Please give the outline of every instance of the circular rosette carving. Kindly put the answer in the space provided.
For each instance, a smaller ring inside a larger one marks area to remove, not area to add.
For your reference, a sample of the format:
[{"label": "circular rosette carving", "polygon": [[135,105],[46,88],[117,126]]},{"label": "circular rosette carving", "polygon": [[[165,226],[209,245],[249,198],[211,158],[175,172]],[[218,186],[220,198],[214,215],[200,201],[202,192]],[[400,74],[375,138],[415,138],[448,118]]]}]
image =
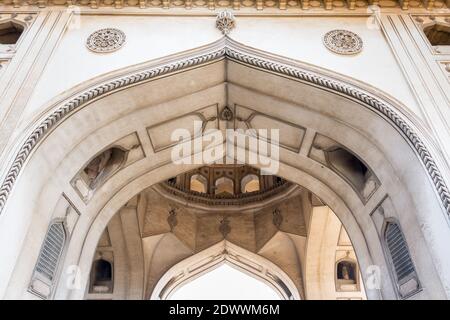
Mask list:
[{"label": "circular rosette carving", "polygon": [[89,36],[86,43],[88,49],[94,52],[104,53],[111,52],[115,51],[119,49],[124,45],[126,37],[124,33],[121,30],[113,28],[107,28],[101,29],[96,31]]},{"label": "circular rosette carving", "polygon": [[330,51],[340,54],[348,55],[349,54],[354,54],[358,53],[362,50],[363,46],[363,42],[361,38],[356,34],[350,31],[344,30],[333,30],[326,33],[323,38],[324,44]]}]

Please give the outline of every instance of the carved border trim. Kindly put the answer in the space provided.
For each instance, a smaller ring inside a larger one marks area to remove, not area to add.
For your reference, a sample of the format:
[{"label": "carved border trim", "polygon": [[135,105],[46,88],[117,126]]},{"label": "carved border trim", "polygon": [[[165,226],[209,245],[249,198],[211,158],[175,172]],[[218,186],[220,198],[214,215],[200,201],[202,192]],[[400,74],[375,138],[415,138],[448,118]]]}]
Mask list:
[{"label": "carved border trim", "polygon": [[171,63],[132,74],[94,87],[72,98],[54,111],[30,134],[18,152],[0,188],[0,215],[3,210],[14,185],[23,166],[33,150],[47,133],[75,110],[85,105],[94,99],[118,89],[144,82],[154,78],[223,58],[230,58],[246,65],[255,67],[328,89],[359,101],[383,116],[402,132],[414,148],[425,167],[433,183],[447,214],[447,218],[450,217],[450,195],[441,173],[430,153],[422,141],[407,122],[389,105],[376,97],[355,87],[330,78],[319,75],[315,73],[269,60],[249,53],[243,52],[226,37],[221,43],[220,47],[213,51],[177,61]]},{"label": "carved border trim", "polygon": [[285,65],[240,52],[228,46],[226,48],[226,55],[243,63],[284,75],[334,91],[355,99],[361,102],[365,105],[373,109],[378,113],[384,115],[396,127],[402,132],[412,145],[423,163],[432,181],[446,211],[448,217],[450,217],[450,194],[442,176],[435,162],[430,153],[422,141],[407,122],[403,120],[399,114],[389,105],[376,97],[352,86],[314,73],[309,71],[305,71],[298,68]]}]

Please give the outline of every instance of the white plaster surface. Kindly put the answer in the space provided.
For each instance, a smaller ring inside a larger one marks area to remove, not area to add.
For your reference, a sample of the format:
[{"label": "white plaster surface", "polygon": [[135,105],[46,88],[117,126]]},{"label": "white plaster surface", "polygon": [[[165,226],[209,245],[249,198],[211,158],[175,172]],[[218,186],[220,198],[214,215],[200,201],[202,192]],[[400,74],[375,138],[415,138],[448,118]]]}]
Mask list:
[{"label": "white plaster surface", "polygon": [[[169,17],[147,16],[104,16],[85,15],[74,17],[63,35],[31,97],[23,117],[26,119],[42,112],[42,107],[54,97],[91,79],[112,71],[202,46],[219,39],[222,35],[215,27],[214,17]],[[231,33],[232,38],[246,45],[279,55],[334,71],[364,82],[393,96],[420,116],[420,110],[381,30],[367,28],[367,17],[336,17],[332,19],[328,17],[237,17],[237,27]],[[323,34],[333,29],[346,29],[358,33],[363,40],[365,46],[360,54],[348,56],[338,55],[326,49],[322,42]],[[103,54],[90,52],[85,45],[85,39],[96,29],[113,27],[123,30],[127,36],[125,45],[115,53]]]}]

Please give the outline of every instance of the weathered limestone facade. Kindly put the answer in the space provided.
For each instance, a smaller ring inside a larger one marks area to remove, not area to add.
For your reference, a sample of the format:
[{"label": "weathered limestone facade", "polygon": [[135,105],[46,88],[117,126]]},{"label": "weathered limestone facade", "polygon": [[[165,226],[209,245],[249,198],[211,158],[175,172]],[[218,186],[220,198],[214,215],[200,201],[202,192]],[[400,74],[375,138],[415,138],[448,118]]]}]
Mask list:
[{"label": "weathered limestone facade", "polygon": [[[166,299],[181,285],[225,262],[271,285],[285,299],[448,299],[450,295],[450,192],[450,4],[448,0],[409,1],[311,0],[290,1],[230,0],[28,1],[4,0],[0,2],[0,293],[2,299]],[[180,128],[205,138],[209,129],[279,129],[279,169],[275,177],[260,174],[263,167],[249,163],[234,165],[176,164],[171,157],[173,131]],[[197,132],[193,122],[202,124]]]}]

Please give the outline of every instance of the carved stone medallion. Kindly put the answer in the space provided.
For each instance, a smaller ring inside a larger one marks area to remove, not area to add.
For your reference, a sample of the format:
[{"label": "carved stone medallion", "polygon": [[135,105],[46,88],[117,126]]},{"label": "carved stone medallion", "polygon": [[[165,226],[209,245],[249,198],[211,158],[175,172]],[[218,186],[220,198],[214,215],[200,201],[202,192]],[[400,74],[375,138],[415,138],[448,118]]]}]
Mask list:
[{"label": "carved stone medallion", "polygon": [[363,42],[361,38],[356,34],[350,31],[344,30],[333,30],[326,33],[323,38],[324,45],[331,51],[336,53],[345,55],[358,53],[362,50]]},{"label": "carved stone medallion", "polygon": [[111,52],[115,51],[119,49],[124,45],[126,37],[124,33],[121,30],[113,28],[107,28],[101,29],[96,31],[89,36],[86,43],[88,49],[94,52],[104,53]]},{"label": "carved stone medallion", "polygon": [[225,35],[229,34],[231,30],[235,27],[235,19],[233,15],[230,11],[225,10],[219,13],[218,13],[216,21],[216,27]]}]

